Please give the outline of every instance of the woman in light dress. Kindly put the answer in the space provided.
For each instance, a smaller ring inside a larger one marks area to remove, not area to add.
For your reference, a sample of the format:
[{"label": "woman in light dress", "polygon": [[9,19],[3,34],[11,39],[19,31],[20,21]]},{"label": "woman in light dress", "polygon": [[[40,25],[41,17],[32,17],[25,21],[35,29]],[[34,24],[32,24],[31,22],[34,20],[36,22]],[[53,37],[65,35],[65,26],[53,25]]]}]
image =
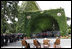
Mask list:
[{"label": "woman in light dress", "polygon": [[61,48],[60,43],[60,38],[57,37],[56,41],[54,43],[54,48]]},{"label": "woman in light dress", "polygon": [[46,37],[43,41],[43,47],[45,48],[49,48],[50,46],[50,39],[49,41]]}]

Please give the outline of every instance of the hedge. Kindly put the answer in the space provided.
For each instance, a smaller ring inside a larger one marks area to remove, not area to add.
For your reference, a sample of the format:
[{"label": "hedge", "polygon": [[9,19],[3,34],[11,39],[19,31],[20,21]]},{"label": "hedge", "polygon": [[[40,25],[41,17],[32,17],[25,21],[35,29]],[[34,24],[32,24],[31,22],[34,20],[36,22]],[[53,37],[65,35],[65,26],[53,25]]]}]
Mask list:
[{"label": "hedge", "polygon": [[[52,28],[54,23],[55,27],[55,30],[60,31],[61,35],[64,35],[66,32],[67,28],[67,24],[66,20],[67,22],[65,14],[64,9],[52,9],[50,10],[40,11],[30,12],[26,12],[20,13],[18,17],[19,21],[18,25],[19,23],[18,32],[25,33],[27,33],[28,36],[30,36],[30,33],[37,32],[42,32],[43,30],[47,30],[48,29],[50,31],[54,29]],[[29,19],[27,19],[27,16],[31,16],[31,18]],[[58,16],[57,13],[61,13],[61,16]]]}]

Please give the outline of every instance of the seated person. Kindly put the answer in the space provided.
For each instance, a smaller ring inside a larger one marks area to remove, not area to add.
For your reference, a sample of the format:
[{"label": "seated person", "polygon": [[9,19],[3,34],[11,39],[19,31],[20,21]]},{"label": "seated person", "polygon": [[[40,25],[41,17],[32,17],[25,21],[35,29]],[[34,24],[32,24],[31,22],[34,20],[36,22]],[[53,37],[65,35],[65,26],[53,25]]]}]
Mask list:
[{"label": "seated person", "polygon": [[30,48],[29,42],[28,44],[23,38],[22,43],[22,47],[25,48]]},{"label": "seated person", "polygon": [[60,38],[57,38],[55,42],[54,43],[54,48],[61,48],[60,45]]},{"label": "seated person", "polygon": [[37,48],[41,48],[41,46],[39,42],[35,39],[34,41],[33,39],[33,42],[36,47]]},{"label": "seated person", "polygon": [[50,44],[49,41],[51,41],[45,38],[43,41],[43,44],[44,48],[49,48]]}]

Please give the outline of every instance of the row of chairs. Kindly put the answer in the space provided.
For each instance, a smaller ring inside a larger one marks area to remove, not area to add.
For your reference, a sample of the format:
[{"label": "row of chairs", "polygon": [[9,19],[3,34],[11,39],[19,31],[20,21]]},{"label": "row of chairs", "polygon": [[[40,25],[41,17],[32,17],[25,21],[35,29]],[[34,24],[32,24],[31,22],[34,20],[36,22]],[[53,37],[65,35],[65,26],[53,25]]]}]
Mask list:
[{"label": "row of chairs", "polygon": [[[46,39],[44,40],[43,41],[43,47],[45,48],[49,48],[50,46],[50,42],[49,44],[50,40]],[[24,38],[22,41],[22,47],[25,48],[30,48],[30,44],[28,43],[27,42]],[[58,37],[54,43],[54,48],[61,48],[60,45],[60,39]],[[34,38],[33,43],[36,48],[41,48],[41,46],[40,42],[36,39],[35,40]]]}]

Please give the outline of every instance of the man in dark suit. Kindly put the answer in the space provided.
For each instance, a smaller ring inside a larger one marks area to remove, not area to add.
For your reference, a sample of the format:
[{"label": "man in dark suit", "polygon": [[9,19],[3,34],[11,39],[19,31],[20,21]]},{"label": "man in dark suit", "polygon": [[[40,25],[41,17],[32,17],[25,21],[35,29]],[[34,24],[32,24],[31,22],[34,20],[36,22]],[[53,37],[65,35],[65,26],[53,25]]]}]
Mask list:
[{"label": "man in dark suit", "polygon": [[8,42],[8,34],[5,34],[4,38],[5,40],[5,46],[7,46]]},{"label": "man in dark suit", "polygon": [[2,33],[1,36],[1,46],[4,46],[4,37]]},{"label": "man in dark suit", "polygon": [[13,41],[12,34],[9,34],[9,40],[11,44]]}]

